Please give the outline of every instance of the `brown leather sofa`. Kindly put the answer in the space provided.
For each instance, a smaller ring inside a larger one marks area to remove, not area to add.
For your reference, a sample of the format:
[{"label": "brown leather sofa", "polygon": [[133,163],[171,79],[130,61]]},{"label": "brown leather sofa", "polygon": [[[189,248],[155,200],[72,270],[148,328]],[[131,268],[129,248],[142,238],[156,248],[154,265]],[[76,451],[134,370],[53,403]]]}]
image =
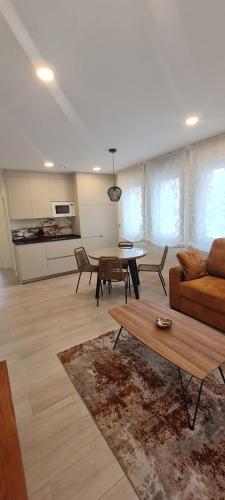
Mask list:
[{"label": "brown leather sofa", "polygon": [[206,261],[208,275],[189,281],[185,281],[183,272],[181,267],[171,268],[169,274],[170,307],[193,317],[225,332],[225,238],[220,238],[213,241],[210,252]]}]

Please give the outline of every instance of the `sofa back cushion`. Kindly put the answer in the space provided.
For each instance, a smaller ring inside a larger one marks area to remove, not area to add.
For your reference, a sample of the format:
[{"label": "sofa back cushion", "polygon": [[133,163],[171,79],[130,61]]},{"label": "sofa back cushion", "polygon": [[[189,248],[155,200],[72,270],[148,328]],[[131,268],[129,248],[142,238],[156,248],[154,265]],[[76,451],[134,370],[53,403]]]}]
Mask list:
[{"label": "sofa back cushion", "polygon": [[184,273],[185,279],[186,280],[191,280],[199,278],[206,275],[207,273],[206,263],[205,261],[197,250],[193,250],[189,251],[186,251],[177,253],[177,256],[178,260],[182,267]]},{"label": "sofa back cushion", "polygon": [[223,278],[225,278],[225,238],[217,238],[219,239],[215,239],[213,243],[209,254],[206,262],[207,270],[209,274]]}]

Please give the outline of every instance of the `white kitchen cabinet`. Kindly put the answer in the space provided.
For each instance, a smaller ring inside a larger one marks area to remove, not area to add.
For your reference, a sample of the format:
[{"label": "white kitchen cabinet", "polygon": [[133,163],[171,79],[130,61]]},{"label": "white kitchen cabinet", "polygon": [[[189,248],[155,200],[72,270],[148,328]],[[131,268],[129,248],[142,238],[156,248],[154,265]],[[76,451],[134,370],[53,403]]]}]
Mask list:
[{"label": "white kitchen cabinet", "polygon": [[39,218],[52,217],[52,211],[51,206],[50,193],[49,180],[47,176],[38,176],[36,177],[30,177],[29,181],[31,200],[33,215],[34,218]]},{"label": "white kitchen cabinet", "polygon": [[16,246],[17,260],[19,271],[20,279],[22,282],[47,276],[48,275],[48,271],[46,254],[45,243],[34,244],[20,245]]},{"label": "white kitchen cabinet", "polygon": [[46,242],[46,255],[47,259],[48,271],[49,275],[62,273],[77,270],[77,266],[74,251],[75,248],[81,246],[81,239],[73,239],[71,240],[67,240],[51,242]]},{"label": "white kitchen cabinet", "polygon": [[73,201],[74,199],[73,183],[72,178],[70,175],[63,177],[55,175],[54,177],[53,175],[49,177],[50,187],[50,191],[51,201]]},{"label": "white kitchen cabinet", "polygon": [[46,174],[30,172],[17,172],[13,175],[10,171],[6,171],[4,175],[7,193],[9,213],[10,219],[26,219],[52,217],[51,201],[74,201],[74,194],[73,179],[72,175],[52,174]]},{"label": "white kitchen cabinet", "polygon": [[30,244],[20,245],[14,245],[15,252],[17,272],[22,283],[28,281],[47,277],[63,273],[72,272],[77,270],[76,260],[74,254],[74,248],[78,247],[82,245],[81,239],[77,238],[78,239],[63,240],[48,242]]},{"label": "white kitchen cabinet", "polygon": [[108,188],[113,184],[113,176],[105,174],[97,174],[97,175],[82,173],[77,173],[74,179],[75,186],[74,190],[75,194],[75,201],[77,205],[77,214],[79,214],[79,225],[83,246],[88,250],[101,248],[118,245],[118,229],[117,208],[117,204],[111,202],[107,193]]},{"label": "white kitchen cabinet", "polygon": [[80,173],[76,173],[76,180],[78,200],[79,204],[90,205],[110,205],[114,204],[110,200],[107,193],[109,187],[113,185],[113,176],[106,174],[96,174]]},{"label": "white kitchen cabinet", "polygon": [[29,179],[28,177],[10,176],[5,178],[5,182],[6,186],[8,203],[9,215],[11,219],[24,219],[28,218],[28,219],[33,217],[33,212],[32,207],[30,190]]},{"label": "white kitchen cabinet", "polygon": [[81,246],[81,240],[82,239],[78,238],[76,239],[64,240],[45,243],[46,247],[46,253],[47,259],[62,257],[74,256],[74,248]]},{"label": "white kitchen cabinet", "polygon": [[103,245],[103,237],[99,237],[101,236],[97,237],[86,237],[82,238],[83,247],[84,247],[87,253],[87,254],[92,250],[103,248],[106,245]]},{"label": "white kitchen cabinet", "polygon": [[[87,242],[89,248],[93,248],[107,247],[117,245],[118,241],[118,237],[117,230],[118,232],[117,215],[117,208],[113,205],[80,205],[79,207],[80,223],[82,240]],[[90,246],[93,241],[93,246],[91,247]]]},{"label": "white kitchen cabinet", "polygon": [[65,273],[69,272],[74,271],[78,268],[77,267],[74,255],[72,256],[66,256],[57,258],[53,258],[47,261],[48,269],[48,274],[51,275]]}]

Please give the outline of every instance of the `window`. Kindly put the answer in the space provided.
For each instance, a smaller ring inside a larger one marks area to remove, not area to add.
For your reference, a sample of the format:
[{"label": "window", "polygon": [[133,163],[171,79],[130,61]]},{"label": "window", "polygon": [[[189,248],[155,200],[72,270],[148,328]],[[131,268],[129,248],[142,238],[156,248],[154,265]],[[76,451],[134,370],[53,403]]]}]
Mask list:
[{"label": "window", "polygon": [[120,234],[120,238],[128,239],[134,242],[145,239],[144,214],[144,166],[138,166],[131,169],[127,169],[118,174],[118,184],[122,190],[122,195],[119,204],[119,216]]},{"label": "window", "polygon": [[[180,179],[178,178],[162,181],[159,187],[158,219],[159,221],[158,236],[160,240],[174,240],[176,241],[179,235],[180,228],[179,227],[179,218],[180,190]],[[154,222],[154,216],[153,219]]]},{"label": "window", "polygon": [[147,187],[146,196],[147,200],[146,217],[148,231],[148,239],[158,245],[175,245],[183,243],[184,236],[183,232],[184,224],[184,213],[183,215],[184,205],[183,175],[185,164],[185,156],[184,152],[180,152],[174,155],[151,161],[147,166]]},{"label": "window", "polygon": [[214,170],[209,174],[207,174],[207,178],[206,180],[208,188],[206,194],[206,212],[205,216],[206,222],[206,238],[211,239],[211,240],[219,237],[225,233],[225,213],[224,209],[225,197],[225,168],[219,168]]},{"label": "window", "polygon": [[196,146],[191,154],[190,189],[190,231],[191,243],[201,249],[208,251],[214,239],[225,236],[225,141],[220,139],[215,140],[215,141]]},{"label": "window", "polygon": [[120,213],[120,236],[135,241],[146,239],[160,246],[176,246],[184,244],[193,246],[202,250],[209,251],[213,240],[219,237],[225,237],[225,135],[193,146],[187,151],[181,151],[149,161],[145,166],[140,166],[120,172],[118,181],[123,190],[119,209]]}]

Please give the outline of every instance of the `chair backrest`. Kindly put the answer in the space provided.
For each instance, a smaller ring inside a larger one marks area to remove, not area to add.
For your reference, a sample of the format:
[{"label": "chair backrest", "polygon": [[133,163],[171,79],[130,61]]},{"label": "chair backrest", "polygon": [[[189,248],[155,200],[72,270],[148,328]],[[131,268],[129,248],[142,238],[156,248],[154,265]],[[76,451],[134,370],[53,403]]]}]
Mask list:
[{"label": "chair backrest", "polygon": [[78,268],[79,271],[81,272],[85,271],[90,264],[87,254],[84,248],[85,247],[79,247],[74,249],[74,252]]},{"label": "chair backrest", "polygon": [[120,241],[118,245],[119,248],[133,248],[133,242],[129,241]]},{"label": "chair backrest", "polygon": [[163,270],[167,255],[168,251],[168,246],[165,246],[162,257],[160,264],[160,269]]},{"label": "chair backrest", "polygon": [[112,280],[120,281],[124,280],[122,267],[120,259],[117,257],[106,257],[102,256],[99,260],[99,278],[102,280],[107,280],[105,281]]}]

